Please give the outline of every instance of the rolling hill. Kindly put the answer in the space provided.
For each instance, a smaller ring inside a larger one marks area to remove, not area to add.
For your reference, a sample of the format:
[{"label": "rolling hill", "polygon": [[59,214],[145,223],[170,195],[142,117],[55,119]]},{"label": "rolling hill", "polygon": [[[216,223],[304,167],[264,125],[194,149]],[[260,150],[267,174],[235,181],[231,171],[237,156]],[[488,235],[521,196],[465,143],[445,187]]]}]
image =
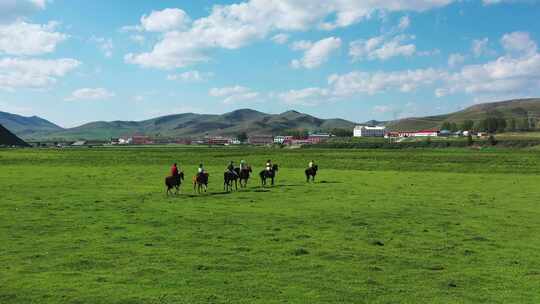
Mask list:
[{"label": "rolling hill", "polygon": [[12,132],[16,134],[21,137],[28,138],[43,133],[53,132],[57,132],[63,130],[62,128],[46,120],[36,116],[27,117],[0,111],[0,124],[4,126]]},{"label": "rolling hill", "polygon": [[[27,140],[75,140],[79,139],[100,140],[137,134],[158,137],[198,137],[207,134],[212,135],[235,136],[243,132],[250,134],[279,134],[291,129],[324,130],[330,130],[336,128],[343,128],[352,129],[356,123],[341,119],[322,119],[306,114],[295,111],[289,111],[279,114],[269,114],[249,109],[242,109],[220,115],[187,113],[164,116],[142,121],[101,121],[88,123],[74,128],[64,129],[44,119],[37,117],[25,117],[8,113],[0,112],[0,122],[18,136]],[[390,130],[414,130],[438,128],[446,121],[450,122],[461,123],[466,120],[479,121],[488,117],[500,117],[507,120],[514,119],[518,120],[530,117],[540,118],[540,97],[530,99],[521,99],[475,105],[461,111],[448,114],[424,117],[415,117],[392,121],[371,121],[366,124],[386,125]]]},{"label": "rolling hill", "polygon": [[466,120],[471,120],[475,122],[491,117],[499,117],[507,120],[514,119],[518,120],[530,117],[540,118],[540,98],[532,98],[530,99],[520,99],[497,102],[481,104],[475,105],[458,112],[442,115],[413,118],[409,118],[387,122],[386,126],[392,130],[417,130],[424,129],[439,128],[445,121],[458,123],[459,124]]},{"label": "rolling hill", "polygon": [[336,128],[353,128],[355,123],[340,119],[322,119],[295,111],[289,111],[279,114],[268,114],[249,109],[243,109],[219,115],[187,113],[165,116],[142,121],[116,121],[108,122],[102,121],[85,124],[74,128],[48,131],[30,134],[20,134],[22,136],[36,140],[51,139],[51,140],[102,139],[138,134],[160,137],[197,137],[207,134],[214,135],[235,136],[242,132],[249,134],[277,134],[290,129],[325,130]]}]

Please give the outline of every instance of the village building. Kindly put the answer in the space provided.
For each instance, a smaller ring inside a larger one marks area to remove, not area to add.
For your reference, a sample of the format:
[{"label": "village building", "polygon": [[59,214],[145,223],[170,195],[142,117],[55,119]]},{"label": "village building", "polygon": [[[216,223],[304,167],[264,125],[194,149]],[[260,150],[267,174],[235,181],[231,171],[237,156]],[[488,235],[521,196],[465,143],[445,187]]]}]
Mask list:
[{"label": "village building", "polygon": [[279,135],[274,137],[274,143],[279,144],[284,144],[285,141],[293,139],[293,136],[285,136]]},{"label": "village building", "polygon": [[385,126],[356,126],[353,131],[353,136],[356,137],[384,137],[387,131]]},{"label": "village building", "polygon": [[272,135],[251,135],[253,136],[249,136],[248,141],[249,144],[254,145],[270,145],[274,143],[274,139]]}]

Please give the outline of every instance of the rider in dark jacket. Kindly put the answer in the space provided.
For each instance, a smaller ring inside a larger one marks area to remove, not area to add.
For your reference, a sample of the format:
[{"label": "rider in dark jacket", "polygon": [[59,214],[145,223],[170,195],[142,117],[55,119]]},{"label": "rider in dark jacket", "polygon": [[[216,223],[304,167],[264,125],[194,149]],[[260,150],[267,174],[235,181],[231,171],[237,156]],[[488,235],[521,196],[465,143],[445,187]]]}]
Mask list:
[{"label": "rider in dark jacket", "polygon": [[236,170],[235,172],[234,168],[235,170],[234,163],[233,161],[230,161],[229,165],[227,167],[227,171],[235,175],[237,175]]}]

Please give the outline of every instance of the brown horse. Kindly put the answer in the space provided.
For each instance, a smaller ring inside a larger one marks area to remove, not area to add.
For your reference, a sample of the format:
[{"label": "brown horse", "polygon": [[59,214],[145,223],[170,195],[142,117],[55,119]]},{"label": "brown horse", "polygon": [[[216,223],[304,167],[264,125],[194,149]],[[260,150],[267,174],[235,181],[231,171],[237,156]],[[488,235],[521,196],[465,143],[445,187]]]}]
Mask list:
[{"label": "brown horse", "polygon": [[241,170],[239,169],[241,168],[235,168],[235,172],[237,173],[239,177],[240,187],[243,188],[247,187],[247,184],[250,177],[251,172],[252,174],[252,170],[251,166],[248,166]]},{"label": "brown horse", "polygon": [[205,172],[206,173],[201,173],[194,176],[193,179],[193,187],[194,191],[196,191],[200,194],[204,189],[204,192],[207,192],[208,186],[209,174]]},{"label": "brown horse", "polygon": [[315,182],[315,177],[317,173],[318,169],[318,167],[319,166],[315,165],[314,166],[305,170],[305,174],[306,176],[307,182],[310,182],[310,176],[312,182]]},{"label": "brown horse", "polygon": [[181,172],[176,176],[169,176],[165,178],[165,184],[167,188],[166,192],[168,196],[170,194],[172,189],[176,189],[175,194],[179,194],[181,184],[184,179],[184,174],[185,173]]},{"label": "brown horse", "polygon": [[266,186],[267,184],[267,179],[271,179],[271,185],[273,186],[277,171],[278,171],[278,165],[276,164],[275,163],[269,171],[266,170],[266,169],[260,172],[259,175],[261,179],[261,184],[262,186]]}]

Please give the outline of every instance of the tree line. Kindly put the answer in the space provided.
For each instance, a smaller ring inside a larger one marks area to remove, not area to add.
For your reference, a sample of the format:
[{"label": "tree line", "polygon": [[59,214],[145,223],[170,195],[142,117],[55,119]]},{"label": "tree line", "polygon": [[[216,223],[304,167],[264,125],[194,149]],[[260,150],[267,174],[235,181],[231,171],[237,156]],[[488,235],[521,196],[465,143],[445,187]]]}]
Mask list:
[{"label": "tree line", "polygon": [[536,130],[538,122],[535,118],[522,118],[518,119],[514,118],[508,120],[500,117],[488,117],[479,121],[467,120],[460,123],[445,121],[441,126],[441,130],[446,130],[454,132],[459,131],[469,131],[484,132],[495,133],[500,132],[529,131]]}]

